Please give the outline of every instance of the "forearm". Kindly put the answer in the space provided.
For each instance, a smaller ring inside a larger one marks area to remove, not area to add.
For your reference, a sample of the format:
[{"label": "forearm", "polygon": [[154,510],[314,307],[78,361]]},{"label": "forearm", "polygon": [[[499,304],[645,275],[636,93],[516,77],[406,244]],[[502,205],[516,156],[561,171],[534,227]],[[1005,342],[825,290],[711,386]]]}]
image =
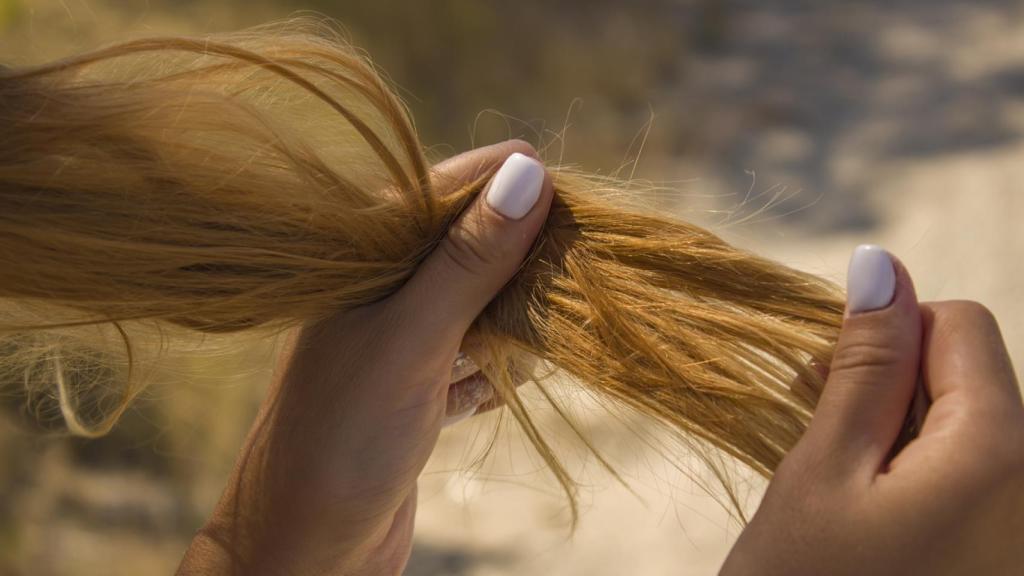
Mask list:
[{"label": "forearm", "polygon": [[374,539],[377,544],[346,549],[333,546],[321,552],[312,549],[300,551],[285,541],[265,543],[258,551],[252,548],[247,552],[239,552],[232,543],[207,526],[197,533],[190,544],[176,573],[177,576],[244,575],[271,575],[300,574],[330,576],[338,575],[353,576],[399,576],[404,568],[404,558],[394,549],[389,529],[383,536]]},{"label": "forearm", "polygon": [[[390,513],[368,514],[364,509],[372,494],[323,496],[314,479],[325,475],[306,468],[318,458],[305,452],[324,443],[301,432],[305,427],[298,423],[279,423],[282,405],[290,402],[282,393],[286,388],[294,393],[307,388],[288,381],[298,374],[309,380],[319,372],[314,365],[310,370],[300,371],[286,369],[274,383],[246,441],[236,466],[212,515],[193,540],[178,571],[179,575],[208,574],[245,574],[372,575],[399,574],[402,568],[392,569],[393,525],[399,519],[410,520],[415,497],[408,506],[393,505]],[[346,473],[336,469],[328,476],[336,481]],[[289,366],[293,358],[287,351],[283,362]]]}]

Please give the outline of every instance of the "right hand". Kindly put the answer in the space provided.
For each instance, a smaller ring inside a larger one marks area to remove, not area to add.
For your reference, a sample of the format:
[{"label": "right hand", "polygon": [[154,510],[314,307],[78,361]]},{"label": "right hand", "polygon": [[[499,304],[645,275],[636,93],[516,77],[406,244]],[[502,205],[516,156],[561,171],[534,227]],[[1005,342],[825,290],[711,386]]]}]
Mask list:
[{"label": "right hand", "polygon": [[[970,575],[1024,574],[1024,403],[996,321],[989,311],[975,302],[918,303],[907,270],[881,250],[861,248],[851,263],[850,305],[823,394],[808,431],[779,467],[761,506],[731,552],[721,572],[725,575],[959,574]],[[920,377],[932,401],[919,436],[892,458],[891,453]],[[874,260],[868,267],[854,265],[857,258]],[[864,307],[863,294],[873,294],[875,302]],[[884,269],[892,265],[895,279]]]}]

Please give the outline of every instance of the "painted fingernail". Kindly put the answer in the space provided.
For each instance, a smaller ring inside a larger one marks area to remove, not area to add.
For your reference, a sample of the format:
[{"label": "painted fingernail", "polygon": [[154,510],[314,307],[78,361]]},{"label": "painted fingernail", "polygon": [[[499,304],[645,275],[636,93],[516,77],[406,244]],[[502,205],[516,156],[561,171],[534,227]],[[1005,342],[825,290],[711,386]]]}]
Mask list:
[{"label": "painted fingernail", "polygon": [[483,374],[477,373],[449,386],[446,402],[446,414],[455,415],[479,406],[491,400],[494,396],[494,390],[489,380]]},{"label": "painted fingernail", "polygon": [[847,282],[847,310],[851,314],[876,310],[888,306],[893,300],[896,282],[894,265],[889,253],[877,245],[860,245],[854,250],[849,263]]},{"label": "painted fingernail", "polygon": [[446,416],[442,423],[442,428],[451,426],[468,418],[475,414],[479,407],[480,406],[474,406],[472,408],[456,414]]},{"label": "painted fingernail", "polygon": [[535,159],[520,153],[512,153],[494,176],[486,196],[487,203],[497,212],[510,219],[517,220],[526,215],[539,199],[545,176],[544,166]]},{"label": "painted fingernail", "polygon": [[463,352],[459,351],[453,363],[449,383],[454,383],[470,376],[479,371],[479,368],[471,358]]}]

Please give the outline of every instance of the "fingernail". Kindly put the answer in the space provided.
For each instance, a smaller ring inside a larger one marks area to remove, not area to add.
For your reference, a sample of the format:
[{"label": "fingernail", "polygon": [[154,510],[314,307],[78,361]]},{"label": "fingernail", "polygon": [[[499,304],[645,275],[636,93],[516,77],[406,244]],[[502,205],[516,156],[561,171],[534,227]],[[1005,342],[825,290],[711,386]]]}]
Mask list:
[{"label": "fingernail", "polygon": [[875,310],[886,307],[893,301],[896,283],[895,271],[892,259],[886,250],[876,245],[860,245],[854,250],[849,263],[847,283],[847,310],[851,314]]},{"label": "fingernail", "polygon": [[543,165],[535,159],[520,153],[515,153],[509,156],[494,176],[486,196],[487,203],[497,212],[510,219],[517,220],[526,215],[536,203],[539,198],[544,181],[545,173]]},{"label": "fingernail", "polygon": [[473,374],[479,372],[479,368],[471,358],[463,352],[459,351],[453,363],[449,382],[454,383],[464,379]]},{"label": "fingernail", "polygon": [[475,414],[479,407],[478,405],[460,413],[446,416],[442,423],[442,428],[451,426],[468,418]]}]

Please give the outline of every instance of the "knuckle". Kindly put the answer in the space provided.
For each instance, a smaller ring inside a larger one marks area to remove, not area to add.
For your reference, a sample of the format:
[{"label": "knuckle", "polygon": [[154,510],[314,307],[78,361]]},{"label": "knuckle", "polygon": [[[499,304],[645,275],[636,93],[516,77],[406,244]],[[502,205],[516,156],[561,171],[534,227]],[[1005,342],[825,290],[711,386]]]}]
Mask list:
[{"label": "knuckle", "polygon": [[965,338],[976,338],[982,335],[990,336],[1000,334],[1000,328],[994,315],[986,306],[974,301],[959,300],[939,302],[933,305],[934,317],[930,325],[931,337],[933,341],[953,345]]},{"label": "knuckle", "polygon": [[439,248],[450,264],[470,274],[480,274],[493,267],[501,256],[489,246],[479,233],[466,226],[452,226],[447,233]]},{"label": "knuckle", "polygon": [[980,325],[993,327],[999,325],[995,316],[989,308],[979,302],[967,300],[959,300],[945,303],[946,313],[954,319],[975,323]]},{"label": "knuckle", "polygon": [[902,352],[899,347],[891,345],[891,340],[887,339],[862,338],[858,337],[845,343],[842,349],[835,354],[830,370],[830,378],[851,372],[864,373],[881,372],[898,363],[902,357]]},{"label": "knuckle", "polygon": [[531,144],[524,140],[516,138],[506,142],[510,153],[515,153],[517,152],[537,159],[539,155],[535,147]]}]

